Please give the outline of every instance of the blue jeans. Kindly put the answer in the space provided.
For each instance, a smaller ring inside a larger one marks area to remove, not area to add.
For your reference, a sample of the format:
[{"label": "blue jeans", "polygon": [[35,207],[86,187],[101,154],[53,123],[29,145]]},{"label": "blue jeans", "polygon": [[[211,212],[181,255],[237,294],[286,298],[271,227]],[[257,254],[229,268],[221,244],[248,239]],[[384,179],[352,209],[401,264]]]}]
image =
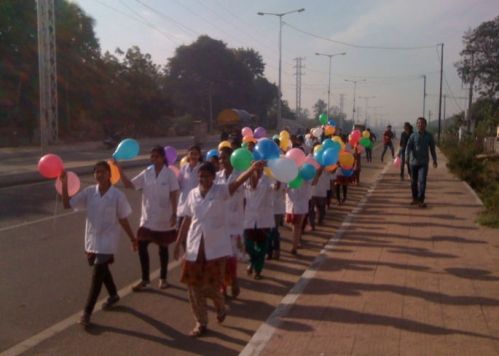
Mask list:
[{"label": "blue jeans", "polygon": [[427,176],[428,172],[428,164],[423,164],[421,165],[411,165],[411,171],[410,169],[411,179],[411,187],[413,200],[417,200],[424,203],[425,197],[425,193]]}]

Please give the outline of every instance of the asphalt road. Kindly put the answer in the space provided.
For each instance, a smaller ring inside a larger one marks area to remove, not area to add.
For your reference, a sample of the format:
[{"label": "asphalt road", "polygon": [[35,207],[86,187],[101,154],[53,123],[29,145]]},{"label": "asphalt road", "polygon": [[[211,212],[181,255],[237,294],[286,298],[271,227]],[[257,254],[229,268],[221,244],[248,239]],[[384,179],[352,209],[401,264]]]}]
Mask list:
[{"label": "asphalt road", "polygon": [[[316,232],[305,236],[305,247],[296,258],[289,254],[290,230],[282,227],[282,257],[280,261],[268,261],[263,272],[264,280],[255,281],[245,275],[243,262],[239,264],[242,292],[238,300],[228,300],[229,316],[223,325],[217,325],[211,308],[209,334],[198,341],[185,336],[194,324],[184,285],[179,282],[179,268],[175,262],[169,274],[170,288],[159,291],[156,279],[148,292],[130,293],[128,289],[122,292],[121,304],[112,311],[95,313],[93,319],[96,325],[88,332],[73,324],[45,341],[28,350],[28,354],[66,355],[71,354],[163,354],[168,352],[176,354],[191,354],[236,355],[244,347],[260,324],[266,319],[319,252],[325,242],[330,238],[344,218],[366,191],[369,182],[381,168],[381,164],[374,164],[369,167],[363,166],[363,185],[349,190],[349,204],[329,210],[326,224]],[[52,181],[0,189],[0,313],[0,353],[82,310],[90,282],[91,268],[87,265],[83,250],[84,214],[63,210],[56,197]],[[131,250],[127,239],[123,239],[111,269],[119,290],[140,279],[138,256]],[[130,219],[133,228],[137,227],[140,211],[140,192],[125,190],[134,211]],[[156,247],[150,245],[151,271],[158,269]],[[282,327],[306,331],[308,327],[291,321]],[[81,176],[82,187],[93,183],[92,176]],[[136,168],[126,170],[130,177],[140,170]],[[101,298],[106,296],[103,288]]]}]

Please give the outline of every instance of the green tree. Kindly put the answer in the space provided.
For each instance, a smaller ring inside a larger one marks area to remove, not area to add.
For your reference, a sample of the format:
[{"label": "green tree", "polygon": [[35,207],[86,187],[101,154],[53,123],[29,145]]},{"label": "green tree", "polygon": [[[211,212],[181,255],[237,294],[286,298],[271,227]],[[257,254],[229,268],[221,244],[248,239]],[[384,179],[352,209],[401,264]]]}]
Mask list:
[{"label": "green tree", "polygon": [[315,103],[313,107],[313,111],[314,115],[316,118],[320,116],[320,114],[325,113],[327,108],[327,104],[322,99],[318,99],[316,103]]},{"label": "green tree", "polygon": [[461,59],[456,65],[459,75],[465,83],[470,83],[474,81],[477,86],[481,89],[481,94],[491,97],[497,97],[499,90],[499,15],[493,20],[484,22],[475,29],[467,31],[463,37],[464,48],[461,52]]},{"label": "green tree", "polygon": [[232,50],[235,55],[236,59],[246,65],[246,66],[252,74],[254,78],[263,77],[264,73],[265,67],[262,56],[258,52],[253,49],[249,48],[240,48]]}]

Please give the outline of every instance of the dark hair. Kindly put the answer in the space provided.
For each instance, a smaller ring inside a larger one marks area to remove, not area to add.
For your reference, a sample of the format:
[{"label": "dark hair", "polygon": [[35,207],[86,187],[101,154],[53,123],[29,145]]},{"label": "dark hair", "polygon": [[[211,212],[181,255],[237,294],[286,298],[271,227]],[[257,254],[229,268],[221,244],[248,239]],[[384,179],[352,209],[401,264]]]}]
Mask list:
[{"label": "dark hair", "polygon": [[417,121],[421,120],[426,124],[427,124],[427,120],[423,117],[419,117],[417,120]]},{"label": "dark hair", "polygon": [[167,164],[172,164],[176,162],[167,162],[166,155],[165,151],[163,147],[159,145],[155,145],[151,150],[151,154],[155,153],[162,157],[163,161]]},{"label": "dark hair", "polygon": [[202,172],[203,171],[210,173],[214,178],[216,174],[216,167],[210,162],[203,162],[199,168],[198,173]]},{"label": "dark hair", "polygon": [[404,124],[404,128],[406,128],[410,129],[411,128],[411,124],[409,122],[405,122]]},{"label": "dark hair", "polygon": [[202,162],[203,161],[203,157],[202,152],[200,147],[196,145],[191,146],[188,150],[188,152],[195,150],[196,151],[199,153],[199,162]]},{"label": "dark hair", "polygon": [[111,173],[111,169],[109,164],[105,161],[98,161],[94,166],[93,170],[94,174],[96,170],[98,167],[101,167],[108,171],[108,173],[112,174]]},{"label": "dark hair", "polygon": [[233,149],[229,147],[224,147],[219,150],[220,153],[223,153],[229,156],[230,157],[231,153],[232,155]]}]

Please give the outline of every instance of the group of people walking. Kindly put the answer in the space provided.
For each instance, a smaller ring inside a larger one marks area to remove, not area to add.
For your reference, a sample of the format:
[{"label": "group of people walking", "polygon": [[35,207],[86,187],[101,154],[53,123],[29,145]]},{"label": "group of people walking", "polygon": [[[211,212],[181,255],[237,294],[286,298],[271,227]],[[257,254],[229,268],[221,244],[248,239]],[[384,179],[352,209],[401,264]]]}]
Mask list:
[{"label": "group of people walking", "polygon": [[[159,288],[168,288],[169,245],[174,243],[174,257],[178,260],[184,254],[180,281],[187,285],[189,300],[196,323],[189,335],[199,337],[206,333],[208,324],[207,299],[213,299],[218,322],[222,323],[226,317],[225,298],[229,294],[236,299],[240,293],[237,272],[238,261],[248,259],[247,274],[257,280],[261,279],[266,259],[279,259],[281,254],[279,226],[285,221],[291,226],[292,234],[290,254],[297,255],[302,245],[302,235],[308,220],[311,230],[324,222],[325,212],[335,186],[338,203],[343,204],[346,199],[347,185],[360,180],[360,152],[355,149],[355,174],[349,178],[342,175],[341,164],[334,173],[319,167],[314,178],[297,188],[292,188],[264,173],[265,161],[256,161],[244,172],[235,171],[230,161],[233,148],[221,147],[215,161],[203,162],[201,150],[195,145],[188,150],[187,161],[176,175],[167,161],[163,147],[157,146],[150,151],[151,165],[130,180],[116,161],[125,188],[142,191],[140,224],[136,234],[132,231],[128,218],[132,210],[124,194],[111,184],[111,167],[106,161],[97,162],[94,167],[95,185],[89,186],[72,198],[68,195],[67,178],[64,171],[61,176],[64,208],[86,209],[85,250],[89,265],[93,267],[91,287],[80,323],[86,327],[90,325],[91,316],[103,284],[110,294],[102,308],[110,308],[120,300],[109,267],[113,263],[122,227],[131,242],[133,251],[138,251],[141,269],[141,280],[132,288],[136,293],[150,286],[150,265],[148,247],[151,243],[158,245],[160,268]],[[428,150],[430,150],[436,168],[436,157],[433,137],[425,131],[426,121],[420,117],[417,122],[418,132],[404,134],[400,153],[409,164],[413,201],[424,207],[426,179],[428,168]]]}]

